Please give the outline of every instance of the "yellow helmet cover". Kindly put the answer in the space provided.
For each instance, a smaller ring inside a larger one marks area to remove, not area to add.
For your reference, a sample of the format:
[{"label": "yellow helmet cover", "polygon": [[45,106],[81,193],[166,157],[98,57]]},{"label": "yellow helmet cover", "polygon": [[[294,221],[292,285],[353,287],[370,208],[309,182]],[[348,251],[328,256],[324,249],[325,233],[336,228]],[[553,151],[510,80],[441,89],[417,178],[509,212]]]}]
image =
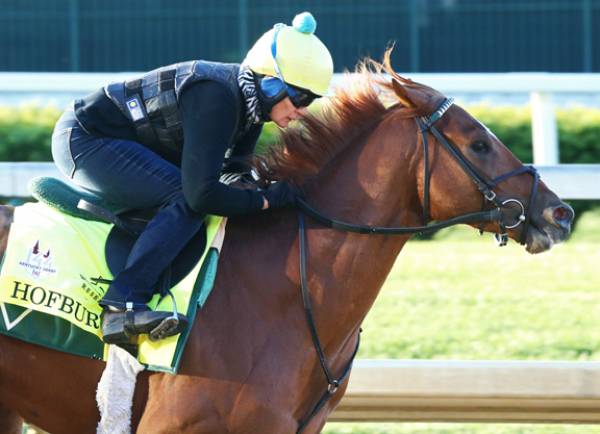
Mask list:
[{"label": "yellow helmet cover", "polygon": [[249,51],[243,63],[255,72],[275,77],[281,76],[286,83],[309,90],[317,95],[323,95],[327,92],[333,73],[333,61],[328,49],[314,34],[316,27],[316,21],[310,13],[305,12],[294,17],[292,26],[278,24],[272,29],[263,34]]}]

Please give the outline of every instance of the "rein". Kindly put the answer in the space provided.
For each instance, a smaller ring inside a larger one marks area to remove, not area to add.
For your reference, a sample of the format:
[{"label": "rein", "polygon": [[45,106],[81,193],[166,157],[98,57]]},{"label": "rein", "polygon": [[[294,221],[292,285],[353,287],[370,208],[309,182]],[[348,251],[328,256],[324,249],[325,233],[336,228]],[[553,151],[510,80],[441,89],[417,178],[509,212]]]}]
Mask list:
[{"label": "rein", "polygon": [[[349,375],[360,344],[360,328],[355,348],[341,375],[337,379],[333,376],[322,347],[317,331],[311,304],[306,271],[306,233],[304,213],[324,226],[336,230],[364,234],[398,235],[403,234],[428,233],[458,224],[471,223],[497,223],[500,231],[494,235],[500,246],[506,245],[508,241],[507,229],[513,229],[522,224],[519,244],[525,244],[527,232],[531,221],[531,212],[537,194],[539,183],[539,174],[533,166],[525,165],[488,181],[462,153],[456,146],[449,141],[434,125],[453,104],[453,98],[445,98],[437,110],[428,117],[415,118],[422,138],[424,162],[423,226],[401,227],[383,227],[354,224],[333,219],[321,213],[302,199],[298,199],[297,204],[301,211],[299,215],[299,242],[300,276],[303,304],[314,347],[328,385],[318,402],[306,416],[300,420],[297,434],[301,433],[312,419],[334,395]],[[482,211],[464,214],[444,221],[428,224],[430,204],[429,193],[430,176],[428,132],[438,140],[473,181],[483,196]],[[525,173],[530,174],[533,180],[529,196],[527,210],[519,199],[511,198],[500,200],[493,189],[500,183],[508,179]],[[511,204],[517,204],[521,210],[518,218],[510,224],[504,220],[502,209]],[[486,201],[492,203],[496,208],[484,210]]]}]

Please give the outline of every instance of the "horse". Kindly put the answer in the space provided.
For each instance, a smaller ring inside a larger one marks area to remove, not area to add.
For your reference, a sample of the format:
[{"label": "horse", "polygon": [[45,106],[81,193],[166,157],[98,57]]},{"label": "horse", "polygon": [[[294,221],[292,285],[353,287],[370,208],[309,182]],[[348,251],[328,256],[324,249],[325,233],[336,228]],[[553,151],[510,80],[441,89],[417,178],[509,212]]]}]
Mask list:
[{"label": "horse", "polygon": [[[501,232],[522,243],[530,254],[545,251],[568,236],[574,212],[520,162],[490,130],[436,90],[400,76],[392,67],[388,50],[382,63],[371,61],[358,67],[350,86],[339,88],[320,113],[303,118],[298,127],[281,133],[280,145],[257,159],[256,168],[264,178],[294,182],[304,190],[304,202],[320,214],[304,216],[305,232],[299,232],[298,211],[292,209],[230,219],[213,292],[197,317],[177,375],[144,371],[138,375],[132,410],[132,430],[139,433],[232,433],[245,434],[318,433],[341,399],[348,385],[347,374],[359,340],[360,327],[402,248],[412,235],[408,232],[396,235],[373,229],[392,226],[421,227],[430,219],[440,222],[493,208],[495,217],[482,222],[465,219],[470,226],[494,233]],[[0,433],[19,433],[23,419],[52,433],[94,433],[99,417],[94,391],[106,364],[36,346],[0,335]],[[339,231],[317,219],[324,214],[372,229],[352,232]],[[4,252],[13,212],[9,206],[0,207],[0,255]],[[319,352],[302,304],[301,285],[308,290]],[[324,372],[324,364],[332,378],[342,377],[336,384]],[[475,180],[468,171],[475,171],[481,179]],[[442,143],[451,144],[457,156]],[[479,184],[487,179],[489,190]]]}]

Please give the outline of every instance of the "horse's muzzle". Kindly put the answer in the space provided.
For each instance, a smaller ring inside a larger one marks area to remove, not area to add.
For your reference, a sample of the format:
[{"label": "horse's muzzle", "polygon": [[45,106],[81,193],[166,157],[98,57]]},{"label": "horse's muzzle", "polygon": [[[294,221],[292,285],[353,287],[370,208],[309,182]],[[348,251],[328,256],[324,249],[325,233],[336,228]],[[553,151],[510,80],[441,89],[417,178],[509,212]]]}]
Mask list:
[{"label": "horse's muzzle", "polygon": [[541,213],[532,217],[532,221],[527,235],[526,244],[526,250],[531,254],[539,253],[548,250],[555,244],[565,241],[568,237],[570,233],[573,220],[575,215],[573,210],[568,204],[562,202],[545,207]]}]

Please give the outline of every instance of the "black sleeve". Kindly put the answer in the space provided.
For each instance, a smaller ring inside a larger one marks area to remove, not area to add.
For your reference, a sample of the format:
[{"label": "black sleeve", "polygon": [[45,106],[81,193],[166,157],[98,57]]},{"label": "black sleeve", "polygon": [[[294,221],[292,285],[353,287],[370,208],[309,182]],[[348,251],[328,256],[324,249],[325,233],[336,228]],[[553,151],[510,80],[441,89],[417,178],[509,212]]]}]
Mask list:
[{"label": "black sleeve", "polygon": [[184,134],[184,141],[181,166],[183,190],[186,201],[195,212],[226,216],[240,215],[259,211],[263,205],[263,196],[259,192],[231,187],[218,182],[226,151],[230,146],[236,124],[238,113],[234,97],[223,84],[211,81],[203,81],[192,85],[183,91],[180,100],[180,105]]},{"label": "black sleeve", "polygon": [[262,124],[256,124],[251,126],[248,132],[236,143],[234,145],[232,149],[231,157],[240,158],[247,157],[254,153],[255,148],[259,137],[262,131]]},{"label": "black sleeve", "polygon": [[262,130],[262,124],[253,125],[245,135],[231,148],[231,152],[227,152],[223,169],[223,173],[245,173],[251,171],[250,157],[254,152],[258,139]]}]

